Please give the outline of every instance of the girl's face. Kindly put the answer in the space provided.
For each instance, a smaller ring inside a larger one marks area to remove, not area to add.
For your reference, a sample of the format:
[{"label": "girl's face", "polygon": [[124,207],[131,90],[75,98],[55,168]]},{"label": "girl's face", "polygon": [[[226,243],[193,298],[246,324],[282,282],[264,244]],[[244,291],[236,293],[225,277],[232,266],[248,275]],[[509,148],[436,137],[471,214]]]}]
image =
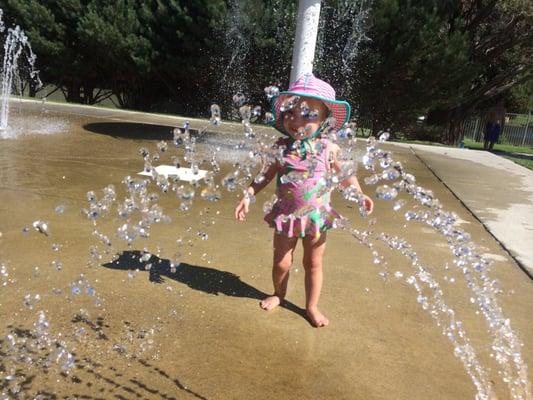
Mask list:
[{"label": "girl's face", "polygon": [[327,117],[329,113],[329,110],[323,102],[317,99],[302,97],[298,99],[295,95],[293,98],[289,97],[283,102],[287,104],[291,102],[295,103],[293,107],[282,113],[283,122],[283,126],[286,132],[295,140],[299,140],[307,138],[319,129],[320,126]]}]

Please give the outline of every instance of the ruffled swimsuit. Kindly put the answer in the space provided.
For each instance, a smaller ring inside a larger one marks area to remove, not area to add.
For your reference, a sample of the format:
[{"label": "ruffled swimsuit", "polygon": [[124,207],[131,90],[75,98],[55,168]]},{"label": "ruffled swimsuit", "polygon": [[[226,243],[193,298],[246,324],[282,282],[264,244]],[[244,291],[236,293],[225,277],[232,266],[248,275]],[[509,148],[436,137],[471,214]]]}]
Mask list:
[{"label": "ruffled swimsuit", "polygon": [[336,219],[343,218],[330,205],[330,191],[326,189],[324,177],[330,167],[329,160],[329,141],[325,139],[318,139],[313,145],[316,151],[310,151],[303,157],[299,155],[297,150],[290,149],[292,142],[288,139],[282,139],[278,142],[278,146],[285,146],[277,177],[277,183],[276,194],[278,199],[270,212],[265,215],[264,220],[279,233],[283,234],[289,237],[297,236],[301,237],[308,236],[320,237],[320,233],[332,228]]}]

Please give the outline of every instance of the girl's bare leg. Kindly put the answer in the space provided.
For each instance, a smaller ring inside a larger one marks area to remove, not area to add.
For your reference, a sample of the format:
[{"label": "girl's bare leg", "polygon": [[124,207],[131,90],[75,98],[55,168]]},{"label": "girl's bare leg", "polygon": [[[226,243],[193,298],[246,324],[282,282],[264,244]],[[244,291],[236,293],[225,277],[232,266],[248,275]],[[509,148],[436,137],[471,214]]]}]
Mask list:
[{"label": "girl's bare leg", "polygon": [[304,253],[303,262],[305,270],[306,310],[307,314],[314,326],[318,327],[327,326],[329,321],[318,309],[318,303],[321,291],[323,279],[323,257],[326,246],[326,232],[323,232],[319,238],[305,236],[303,240]]},{"label": "girl's bare leg", "polygon": [[274,249],[273,266],[272,274],[274,289],[274,294],[266,298],[260,302],[260,306],[265,310],[271,310],[280,304],[284,299],[286,294],[290,268],[293,260],[293,253],[297,243],[298,237],[289,238],[275,232],[274,231],[273,245]]}]

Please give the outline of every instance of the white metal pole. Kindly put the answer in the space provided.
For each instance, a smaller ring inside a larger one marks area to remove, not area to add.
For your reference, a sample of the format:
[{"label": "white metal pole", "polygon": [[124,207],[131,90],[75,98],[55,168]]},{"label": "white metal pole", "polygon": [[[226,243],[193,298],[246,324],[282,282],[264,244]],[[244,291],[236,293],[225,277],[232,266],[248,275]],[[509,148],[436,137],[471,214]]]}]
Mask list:
[{"label": "white metal pole", "polygon": [[473,140],[476,142],[479,140],[477,139],[482,137],[482,135],[480,133],[481,118],[479,115],[476,119],[475,128],[475,132]]},{"label": "white metal pole", "polygon": [[522,142],[522,147],[525,146],[526,136],[527,138],[528,133],[529,125],[531,117],[531,111],[528,112],[528,117],[524,134]]},{"label": "white metal pole", "polygon": [[290,85],[294,82],[301,76],[306,73],[311,73],[313,69],[313,63],[317,38],[321,4],[321,0],[299,0],[298,15],[293,52],[290,79]]}]

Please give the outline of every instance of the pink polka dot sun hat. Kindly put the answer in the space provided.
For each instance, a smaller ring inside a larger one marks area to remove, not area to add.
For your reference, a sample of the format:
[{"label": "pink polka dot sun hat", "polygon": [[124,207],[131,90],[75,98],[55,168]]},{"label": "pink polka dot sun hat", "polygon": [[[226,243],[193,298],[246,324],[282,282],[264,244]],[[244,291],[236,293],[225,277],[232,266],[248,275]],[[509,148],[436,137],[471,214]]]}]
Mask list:
[{"label": "pink polka dot sun hat", "polygon": [[277,96],[272,99],[272,112],[275,118],[272,124],[278,131],[285,134],[283,126],[282,112],[281,110],[283,102],[291,96],[296,96],[312,98],[320,100],[330,109],[330,117],[334,117],[336,121],[334,128],[338,131],[347,122],[350,116],[351,110],[349,103],[335,99],[335,91],[331,85],[310,73],[304,75],[299,78],[291,85],[287,91],[282,92]]}]

